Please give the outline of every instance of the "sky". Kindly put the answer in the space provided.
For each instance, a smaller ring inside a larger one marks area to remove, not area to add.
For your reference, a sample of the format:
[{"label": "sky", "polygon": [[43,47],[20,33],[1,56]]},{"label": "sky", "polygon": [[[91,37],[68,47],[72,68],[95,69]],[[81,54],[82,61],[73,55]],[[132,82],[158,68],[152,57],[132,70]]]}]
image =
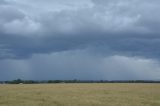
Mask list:
[{"label": "sky", "polygon": [[160,80],[160,25],[160,1],[158,0],[0,0],[0,80],[11,80],[19,78],[23,79],[42,80],[48,80],[52,79],[65,80],[75,79],[84,80]]}]

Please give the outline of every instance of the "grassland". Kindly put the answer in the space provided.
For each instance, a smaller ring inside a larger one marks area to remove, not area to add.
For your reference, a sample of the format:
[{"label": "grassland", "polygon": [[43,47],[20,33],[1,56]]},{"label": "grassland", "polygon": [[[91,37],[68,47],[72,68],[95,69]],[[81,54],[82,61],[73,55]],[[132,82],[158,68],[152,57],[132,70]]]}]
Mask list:
[{"label": "grassland", "polygon": [[0,106],[160,106],[160,84],[48,84],[22,85],[18,84],[20,85],[0,85]]}]

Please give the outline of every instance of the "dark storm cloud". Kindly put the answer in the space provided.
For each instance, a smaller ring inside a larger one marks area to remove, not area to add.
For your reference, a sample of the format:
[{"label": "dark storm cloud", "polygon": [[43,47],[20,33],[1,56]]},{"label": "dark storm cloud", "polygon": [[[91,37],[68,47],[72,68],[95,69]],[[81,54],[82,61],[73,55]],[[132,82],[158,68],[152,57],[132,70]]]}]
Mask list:
[{"label": "dark storm cloud", "polygon": [[104,57],[94,56],[89,53],[87,49],[85,50],[81,50],[67,51],[58,53],[33,55],[31,58],[23,60],[22,59],[14,60],[10,59],[6,60],[0,60],[0,66],[1,70],[6,70],[4,71],[0,71],[0,75],[2,75],[0,78],[2,80],[10,79],[10,80],[18,78],[27,79],[43,80],[54,79],[60,79],[64,80],[69,79],[73,79],[94,80],[103,80],[101,79],[110,80],[147,80],[159,80],[160,70],[159,64],[157,61],[150,59],[145,59],[136,57],[116,56],[110,56]]},{"label": "dark storm cloud", "polygon": [[151,58],[159,58],[160,51],[159,47],[160,43],[160,38],[158,37],[143,37],[145,36],[139,37],[132,37],[134,36],[128,37],[124,37],[121,35],[113,37],[105,37],[105,35],[98,35],[102,37],[95,36],[97,35],[90,37],[87,37],[82,35],[66,37],[70,35],[61,35],[61,37],[51,37],[53,36],[45,37],[35,37],[15,36],[9,36],[5,35],[0,39],[1,47],[1,58],[27,58],[37,53],[46,53],[59,52],[63,51],[81,49],[89,48],[94,52],[92,53],[97,53],[105,56],[108,55],[115,55],[117,54],[131,56],[139,56]]},{"label": "dark storm cloud", "polygon": [[[33,54],[38,53],[47,53],[56,52],[75,49],[83,49],[89,47],[100,50],[97,52],[105,51],[117,54],[133,55],[137,55],[149,57],[157,57],[160,52],[158,45],[160,44],[159,29],[160,23],[159,19],[160,15],[156,10],[160,7],[157,5],[160,1],[131,1],[127,0],[123,1],[121,0],[117,1],[105,0],[100,1],[96,0],[83,2],[88,5],[82,8],[79,7],[78,2],[72,3],[72,5],[77,7],[76,9],[71,7],[67,2],[64,2],[60,9],[56,11],[56,8],[50,8],[50,10],[43,8],[43,10],[35,12],[34,7],[35,2],[30,1],[30,2],[25,1],[21,2],[18,0],[13,1],[15,2],[8,1],[9,5],[5,6],[5,5],[0,6],[0,23],[1,28],[0,43],[2,45],[6,45],[1,48],[2,55],[4,52],[8,54],[12,54],[11,57],[18,57],[25,58]],[[54,1],[50,1],[46,2],[42,1],[38,3],[40,7],[44,3],[54,3]],[[30,6],[33,12],[28,9]],[[25,5],[22,9],[21,5]],[[4,56],[6,58],[11,56]],[[3,59],[3,55],[0,56]],[[66,10],[63,8],[67,8]]]},{"label": "dark storm cloud", "polygon": [[[6,71],[1,71],[0,75],[4,75],[3,79],[8,78],[13,79],[19,76],[23,78],[47,79],[52,79],[52,77],[59,79],[72,79],[75,77],[81,79],[131,79],[158,79],[160,67],[159,68],[160,40],[159,32],[160,24],[160,13],[157,11],[160,9],[159,5],[160,1],[158,0],[150,1],[152,0],[63,0],[59,1],[55,0],[1,0],[0,3],[0,68]],[[10,73],[15,74],[12,77]]]}]

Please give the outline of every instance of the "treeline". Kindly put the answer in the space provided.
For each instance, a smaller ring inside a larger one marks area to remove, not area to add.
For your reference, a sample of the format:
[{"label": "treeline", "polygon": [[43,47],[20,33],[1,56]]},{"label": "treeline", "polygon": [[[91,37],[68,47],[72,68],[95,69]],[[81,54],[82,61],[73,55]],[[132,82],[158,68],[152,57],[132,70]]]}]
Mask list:
[{"label": "treeline", "polygon": [[41,84],[45,83],[43,84],[48,83],[160,83],[160,81],[146,80],[114,80],[110,81],[106,80],[75,80],[77,79],[71,80],[45,80],[39,81],[33,80],[29,80],[15,79],[17,80],[7,81],[0,81],[1,84]]}]

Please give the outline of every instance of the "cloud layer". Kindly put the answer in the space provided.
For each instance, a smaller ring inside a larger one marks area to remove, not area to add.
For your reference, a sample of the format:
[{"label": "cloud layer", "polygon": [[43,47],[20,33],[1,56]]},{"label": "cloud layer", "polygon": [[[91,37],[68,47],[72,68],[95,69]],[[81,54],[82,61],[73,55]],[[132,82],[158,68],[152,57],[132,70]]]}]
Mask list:
[{"label": "cloud layer", "polygon": [[[157,11],[160,9],[158,0],[151,1],[149,0],[79,0],[41,0],[37,1],[31,0],[0,0],[0,57],[1,61],[0,68],[4,70],[0,73],[5,75],[3,79],[19,77],[41,79],[53,78],[51,72],[52,73],[57,73],[53,77],[59,79],[72,79],[76,78],[83,79],[136,79],[157,79],[160,72],[159,67],[159,60],[160,48],[159,50],[160,40],[159,32],[160,24],[160,13]],[[23,72],[19,72],[19,70],[24,70],[28,75]],[[114,66],[119,67],[119,63],[122,68],[114,68]],[[37,65],[44,66],[39,69]],[[62,63],[59,65],[55,64],[58,62]],[[56,65],[50,65],[50,62],[54,64]],[[41,76],[46,73],[45,77]],[[75,67],[71,67],[73,63]],[[89,60],[82,60],[86,58]],[[70,58],[74,58],[71,61]],[[15,75],[12,77],[9,75]]]}]

